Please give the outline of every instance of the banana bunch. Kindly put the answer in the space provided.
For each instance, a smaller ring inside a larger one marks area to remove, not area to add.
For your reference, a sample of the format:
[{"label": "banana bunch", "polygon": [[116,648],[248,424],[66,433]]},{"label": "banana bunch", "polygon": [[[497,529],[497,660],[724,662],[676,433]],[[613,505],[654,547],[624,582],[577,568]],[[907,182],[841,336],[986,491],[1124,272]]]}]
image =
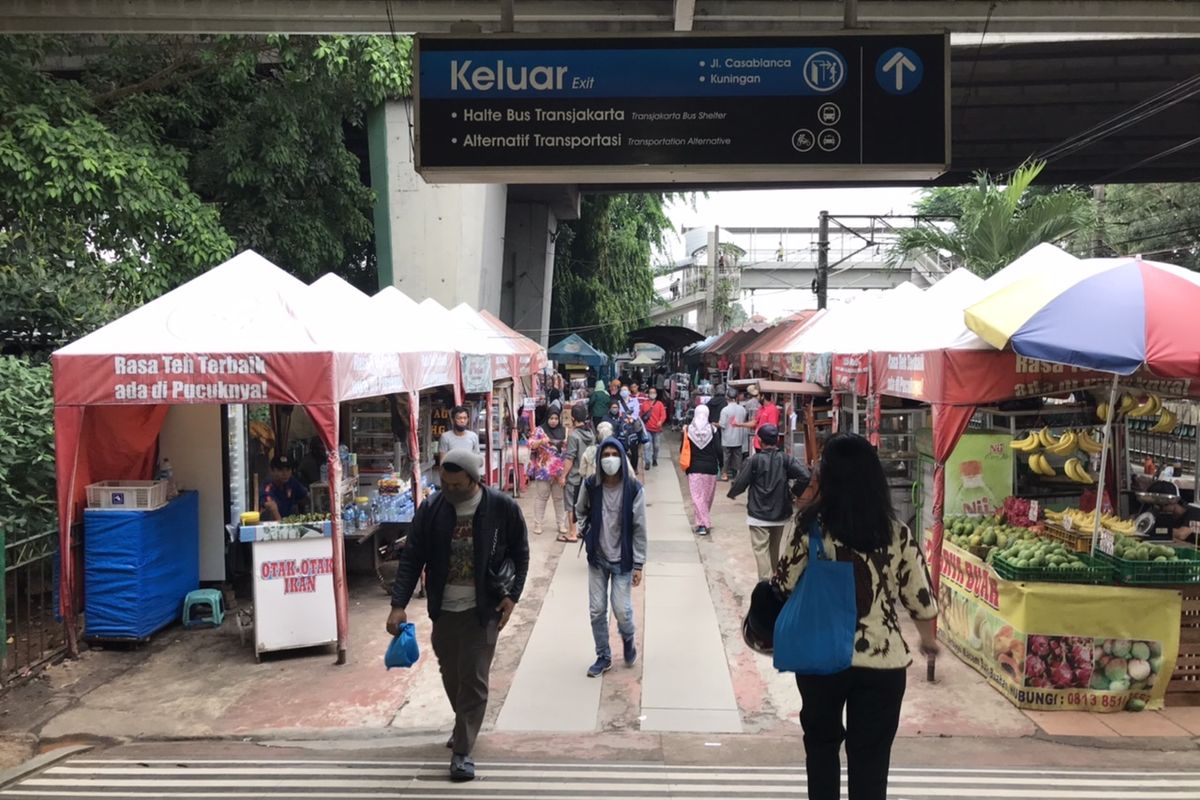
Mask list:
[{"label": "banana bunch", "polygon": [[1093,431],[1089,430],[1084,430],[1078,434],[1078,440],[1079,448],[1089,455],[1100,454],[1104,448],[1102,442],[1096,439],[1093,435]]},{"label": "banana bunch", "polygon": [[1125,393],[1121,395],[1119,406],[1115,409],[1116,414],[1111,413],[1115,410],[1105,402],[1100,403],[1097,408],[1097,415],[1101,421],[1108,421],[1110,416],[1127,416],[1133,418],[1140,418],[1154,416],[1164,410],[1161,398],[1153,394],[1146,394],[1145,399],[1140,400],[1133,395]]},{"label": "banana bunch", "polygon": [[1095,478],[1087,472],[1083,465],[1078,458],[1073,457],[1065,461],[1063,469],[1065,474],[1073,480],[1077,482],[1090,485],[1095,483]]},{"label": "banana bunch", "polygon": [[268,423],[256,420],[249,422],[249,432],[251,437],[259,442],[268,449],[273,448],[275,441],[275,435],[273,429]]},{"label": "banana bunch", "polygon": [[[1053,440],[1052,444],[1046,447],[1046,452],[1051,455],[1058,456],[1066,456],[1079,450],[1077,434],[1073,430],[1069,430],[1055,440],[1052,433],[1049,438]],[[1048,430],[1043,427],[1043,431]]]},{"label": "banana bunch", "polygon": [[[1076,508],[1070,508],[1063,511],[1045,510],[1044,515],[1048,521],[1061,525],[1065,520],[1070,519],[1072,529],[1086,531],[1091,530],[1095,520],[1095,512],[1086,512]],[[1135,531],[1136,527],[1132,521],[1123,520],[1112,514],[1101,514],[1101,525],[1112,532],[1129,535]]]},{"label": "banana bunch", "polygon": [[[1153,416],[1159,413],[1163,408],[1161,399],[1155,395],[1149,393],[1144,401],[1138,404],[1128,411],[1128,416],[1138,418]],[[1124,397],[1131,397],[1127,395]]]},{"label": "banana bunch", "polygon": [[1040,441],[1038,432],[1031,432],[1021,439],[1016,439],[1010,442],[1010,448],[1017,451],[1025,453],[1031,453],[1038,449],[1042,446]]},{"label": "banana bunch", "polygon": [[1029,455],[1027,462],[1030,469],[1036,474],[1048,477],[1054,477],[1057,473],[1049,463],[1045,455],[1041,453],[1036,452]]},{"label": "banana bunch", "polygon": [[1178,423],[1178,418],[1176,414],[1170,410],[1165,408],[1161,408],[1161,415],[1158,421],[1150,430],[1150,432],[1157,433],[1168,433],[1174,430]]}]

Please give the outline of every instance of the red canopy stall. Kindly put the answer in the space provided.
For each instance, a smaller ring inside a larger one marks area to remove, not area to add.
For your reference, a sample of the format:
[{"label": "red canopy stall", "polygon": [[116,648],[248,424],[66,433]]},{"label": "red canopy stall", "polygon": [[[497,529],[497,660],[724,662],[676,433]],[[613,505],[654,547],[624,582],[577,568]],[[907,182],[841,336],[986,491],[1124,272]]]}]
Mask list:
[{"label": "red canopy stall", "polygon": [[[56,460],[61,552],[60,602],[71,652],[77,652],[75,600],[82,581],[69,554],[73,524],[81,518],[87,484],[104,479],[150,479],[157,461],[157,437],[170,406],[189,404],[283,404],[304,406],[328,451],[331,482],[340,480],[338,403],[346,400],[420,389],[421,385],[458,384],[460,365],[452,350],[410,350],[401,342],[377,342],[360,348],[348,331],[362,320],[338,319],[302,283],[249,250],[53,354]],[[337,507],[332,512],[334,597],[336,609],[338,662],[343,664],[349,637],[343,535]]]}]

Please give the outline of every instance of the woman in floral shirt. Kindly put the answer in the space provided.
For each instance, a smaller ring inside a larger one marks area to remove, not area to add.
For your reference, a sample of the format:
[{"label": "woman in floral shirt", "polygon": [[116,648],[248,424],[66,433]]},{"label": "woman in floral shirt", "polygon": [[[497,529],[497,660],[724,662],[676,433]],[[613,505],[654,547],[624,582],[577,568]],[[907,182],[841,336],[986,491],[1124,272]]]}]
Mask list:
[{"label": "woman in floral shirt", "polygon": [[788,593],[794,589],[809,561],[809,530],[818,527],[825,558],[853,565],[858,620],[850,669],[830,675],[796,675],[803,703],[800,718],[804,733],[809,799],[836,800],[840,797],[840,747],[846,745],[849,800],[885,800],[891,747],[898,727],[911,654],[901,632],[899,612],[902,608],[914,619],[920,638],[920,652],[931,658],[939,653],[933,625],[939,611],[931,590],[924,555],[911,531],[895,519],[887,480],[875,449],[861,436],[845,433],[833,436],[825,446],[812,484],[816,484],[815,499],[800,511],[789,551],[781,560],[774,579]]},{"label": "woman in floral shirt", "polygon": [[565,480],[563,455],[566,442],[566,432],[561,420],[561,410],[556,403],[550,410],[545,423],[536,428],[528,443],[530,454],[527,476],[530,481],[535,502],[532,524],[534,534],[542,534],[542,524],[548,501],[553,499],[559,535],[568,533],[564,501],[563,486]]}]

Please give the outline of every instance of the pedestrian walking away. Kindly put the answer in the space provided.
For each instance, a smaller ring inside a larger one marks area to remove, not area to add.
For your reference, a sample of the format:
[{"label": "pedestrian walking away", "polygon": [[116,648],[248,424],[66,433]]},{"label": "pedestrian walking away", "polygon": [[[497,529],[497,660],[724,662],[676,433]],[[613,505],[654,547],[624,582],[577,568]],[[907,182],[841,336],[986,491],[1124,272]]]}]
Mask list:
[{"label": "pedestrian walking away", "polygon": [[685,467],[695,519],[695,533],[702,536],[710,534],[712,528],[710,514],[715,495],[720,455],[720,443],[717,437],[717,427],[710,422],[708,406],[701,405],[696,408],[691,422],[685,430],[684,439],[688,450],[687,463]]},{"label": "pedestrian walking away", "polygon": [[598,425],[602,420],[606,418],[612,398],[606,389],[603,381],[598,380],[590,397],[589,404],[593,425]]},{"label": "pedestrian walking away", "polygon": [[568,535],[558,537],[560,541],[571,543],[578,540],[578,526],[575,514],[575,506],[582,482],[596,472],[596,437],[588,421],[588,405],[581,401],[572,406],[572,416],[575,426],[568,438],[564,459],[563,469],[566,476],[564,487],[564,500],[567,509],[569,528]]},{"label": "pedestrian walking away", "polygon": [[487,709],[490,671],[499,633],[505,628],[522,593],[528,571],[529,551],[525,521],[517,504],[509,496],[481,484],[483,457],[468,450],[452,450],[442,459],[442,490],[418,508],[399,560],[386,629],[394,637],[407,619],[406,609],[423,571],[426,575],[427,609],[432,622],[431,643],[438,662],[445,692],[456,717],[448,747],[452,750],[450,777],[457,782],[475,778],[475,765],[471,756]]},{"label": "pedestrian walking away", "polygon": [[647,467],[657,467],[660,453],[663,428],[667,421],[668,415],[666,407],[659,397],[657,388],[650,388],[647,401],[642,408],[642,416],[649,439],[645,449],[645,461]]},{"label": "pedestrian walking away", "polygon": [[747,516],[751,545],[756,562],[759,581],[769,580],[778,566],[784,531],[792,515],[792,480],[802,485],[796,487],[801,493],[810,481],[810,471],[797,459],[777,449],[778,431],[774,425],[765,425],[756,432],[763,449],[750,457],[738,474],[728,493],[729,499],[735,499],[748,489]]},{"label": "pedestrian walking away", "polygon": [[744,445],[747,437],[742,425],[746,420],[746,409],[738,402],[736,390],[730,388],[727,392],[727,402],[720,412],[719,423],[722,432],[721,439],[726,480],[731,480],[740,470]]},{"label": "pedestrian walking away", "polygon": [[589,609],[597,659],[587,670],[588,677],[598,677],[612,668],[607,602],[610,594],[612,607],[622,641],[625,665],[633,667],[638,657],[631,588],[640,586],[647,549],[647,533],[644,489],[631,473],[622,443],[616,437],[602,440],[599,452],[600,470],[583,484],[576,507],[577,518],[582,521],[589,576]]},{"label": "pedestrian walking away", "polygon": [[776,579],[784,591],[793,592],[809,561],[809,530],[819,531],[825,558],[852,564],[857,602],[857,620],[850,668],[830,675],[796,675],[802,701],[800,718],[806,755],[807,788],[809,800],[838,800],[841,796],[839,750],[845,741],[849,800],[886,800],[891,748],[897,731],[911,656],[898,624],[897,605],[902,605],[916,622],[922,655],[935,659],[939,651],[934,625],[938,612],[922,551],[909,529],[896,520],[885,475],[875,449],[861,435],[840,432],[826,443],[813,479],[816,484],[814,500],[801,510],[787,553],[782,557]]},{"label": "pedestrian walking away", "polygon": [[564,463],[564,453],[566,446],[566,431],[561,419],[561,413],[556,406],[551,408],[544,424],[536,428],[528,443],[530,455],[527,473],[534,499],[534,508],[532,526],[534,535],[540,535],[547,506],[551,501],[554,508],[558,534],[561,538],[568,533],[564,493],[565,480]]}]

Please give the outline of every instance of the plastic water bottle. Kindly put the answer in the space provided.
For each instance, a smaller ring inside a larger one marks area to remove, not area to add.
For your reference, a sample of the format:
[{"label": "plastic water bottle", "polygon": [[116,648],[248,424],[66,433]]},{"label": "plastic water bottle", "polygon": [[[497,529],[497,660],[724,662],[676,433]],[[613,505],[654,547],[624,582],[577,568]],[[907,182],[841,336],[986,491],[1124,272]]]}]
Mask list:
[{"label": "plastic water bottle", "polygon": [[160,471],[160,480],[167,481],[167,494],[168,498],[173,498],[177,495],[173,474],[173,468],[169,460],[164,458],[161,464]]},{"label": "plastic water bottle", "polygon": [[359,504],[355,515],[357,530],[360,531],[366,531],[369,527],[369,520],[367,508],[365,504]]}]

